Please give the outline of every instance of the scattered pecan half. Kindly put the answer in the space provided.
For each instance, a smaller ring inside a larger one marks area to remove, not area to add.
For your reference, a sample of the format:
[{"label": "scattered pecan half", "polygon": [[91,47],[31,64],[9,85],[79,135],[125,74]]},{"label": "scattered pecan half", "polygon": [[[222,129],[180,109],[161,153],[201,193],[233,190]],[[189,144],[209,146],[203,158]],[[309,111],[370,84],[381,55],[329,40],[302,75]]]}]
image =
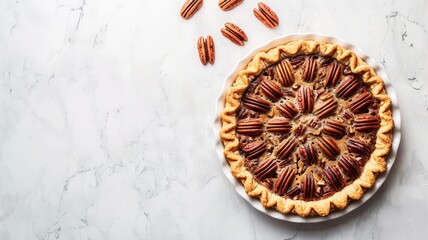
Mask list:
[{"label": "scattered pecan half", "polygon": [[369,92],[364,92],[351,101],[348,106],[348,109],[352,111],[354,114],[362,112],[367,109],[368,106],[373,103],[373,98]]},{"label": "scattered pecan half", "polygon": [[348,77],[339,84],[335,91],[337,97],[344,98],[346,98],[350,96],[359,88],[360,84],[359,80],[353,75],[351,75]]},{"label": "scattered pecan half", "polygon": [[265,80],[261,82],[260,87],[261,91],[265,94],[264,95],[273,101],[276,101],[283,96],[283,92],[282,92],[281,88],[276,82],[268,80]]},{"label": "scattered pecan half", "polygon": [[201,36],[198,38],[197,47],[200,60],[203,65],[206,65],[208,61],[210,64],[214,64],[215,58],[215,48],[213,39],[209,34],[206,39],[202,36]]},{"label": "scattered pecan half", "polygon": [[283,118],[276,118],[269,120],[266,124],[266,130],[270,132],[278,132],[285,133],[290,131],[292,127],[291,126],[289,119]]},{"label": "scattered pecan half", "polygon": [[295,116],[297,115],[298,111],[293,102],[289,101],[285,101],[283,104],[279,105],[276,106],[276,107],[283,116],[288,118],[291,119]]},{"label": "scattered pecan half", "polygon": [[330,93],[326,93],[328,94],[322,94],[326,96],[325,97],[321,99],[323,100],[322,104],[317,107],[314,112],[314,113],[318,118],[322,118],[326,117],[337,108],[337,102],[333,95]]},{"label": "scattered pecan half", "polygon": [[278,159],[285,159],[293,150],[296,146],[297,145],[295,141],[294,137],[288,137],[290,138],[286,139],[280,143],[280,144],[277,148],[275,154]]},{"label": "scattered pecan half", "polygon": [[267,177],[271,175],[276,171],[277,167],[276,163],[271,159],[270,158],[266,160],[258,167],[258,168],[254,170],[253,174],[258,180],[262,180]]},{"label": "scattered pecan half", "polygon": [[254,96],[248,95],[243,101],[243,105],[254,111],[261,113],[265,113],[269,111],[271,108],[271,106],[270,102],[264,99]]},{"label": "scattered pecan half", "polygon": [[349,138],[346,142],[346,144],[345,144],[347,148],[350,153],[354,153],[359,154],[366,157],[370,156],[372,150],[369,144],[368,144],[362,140],[354,138]]},{"label": "scattered pecan half", "polygon": [[286,60],[283,60],[277,64],[275,68],[276,75],[279,82],[284,86],[289,86],[293,84],[294,82],[294,75],[292,70],[291,69],[291,68]]},{"label": "scattered pecan half", "polygon": [[328,167],[324,170],[325,178],[325,180],[336,190],[340,190],[343,186],[344,183],[343,178],[339,170],[336,166],[333,165]]},{"label": "scattered pecan half", "polygon": [[248,135],[252,136],[261,134],[263,131],[262,126],[263,128],[263,123],[258,119],[246,119],[238,121],[236,129],[237,132],[241,134]]},{"label": "scattered pecan half", "polygon": [[315,185],[315,181],[312,173],[305,175],[305,176],[302,181],[302,184],[301,189],[305,200],[309,200],[313,199],[316,190]]},{"label": "scattered pecan half", "polygon": [[297,99],[299,103],[300,108],[303,113],[310,112],[312,112],[314,103],[314,97],[313,90],[307,87],[301,87],[300,91],[298,92]]},{"label": "scattered pecan half", "polygon": [[236,25],[232,23],[228,22],[226,22],[224,26],[226,27],[224,28],[222,28],[221,31],[222,35],[224,36],[234,43],[238,45],[243,46],[244,44],[244,42],[248,41],[248,38],[244,31]]},{"label": "scattered pecan half", "polygon": [[236,7],[244,1],[242,0],[219,0],[218,4],[221,9],[225,11],[231,10],[232,9]]},{"label": "scattered pecan half", "polygon": [[338,164],[344,173],[346,175],[353,180],[354,180],[358,177],[360,173],[360,169],[357,162],[356,161],[353,156],[347,155],[342,155],[339,159]]},{"label": "scattered pecan half", "polygon": [[275,191],[280,195],[284,195],[287,191],[293,181],[296,174],[296,172],[293,168],[289,167],[285,167],[279,175],[277,180],[274,185],[274,191]]},{"label": "scattered pecan half", "polygon": [[267,145],[264,141],[258,140],[260,141],[255,141],[248,144],[243,148],[242,149],[243,152],[247,159],[251,159],[250,160],[261,155],[266,151]]},{"label": "scattered pecan half", "polygon": [[253,9],[253,12],[256,18],[260,21],[266,26],[270,28],[274,28],[278,26],[279,25],[279,21],[278,17],[274,11],[270,9],[271,8],[264,3],[260,2],[258,4],[258,9],[256,8]]},{"label": "scattered pecan half", "polygon": [[337,120],[330,119],[328,120],[327,120],[324,126],[323,131],[326,134],[336,138],[342,138],[346,133],[346,125],[343,123]]},{"label": "scattered pecan half", "polygon": [[318,161],[318,154],[315,148],[312,143],[308,143],[304,145],[300,145],[299,150],[300,156],[303,161],[306,162],[307,165],[311,165],[317,163]]},{"label": "scattered pecan half", "polygon": [[184,19],[188,19],[192,17],[201,7],[203,2],[203,0],[187,0],[183,5],[181,9],[180,14]]},{"label": "scattered pecan half", "polygon": [[337,146],[334,140],[326,136],[322,135],[321,137],[317,138],[316,142],[318,145],[322,150],[327,157],[331,159],[340,152],[340,150]]},{"label": "scattered pecan half", "polygon": [[342,67],[340,63],[336,61],[335,61],[327,67],[327,74],[325,80],[325,86],[330,87],[330,86],[334,87],[337,83],[340,77],[342,69]]},{"label": "scattered pecan half", "polygon": [[361,132],[370,132],[378,129],[379,127],[380,121],[379,116],[365,115],[361,115],[356,117],[354,127],[355,130]]},{"label": "scattered pecan half", "polygon": [[307,82],[312,82],[314,79],[316,75],[317,69],[317,63],[315,59],[311,56],[308,56],[306,59],[304,67],[304,70],[302,75],[302,79]]}]

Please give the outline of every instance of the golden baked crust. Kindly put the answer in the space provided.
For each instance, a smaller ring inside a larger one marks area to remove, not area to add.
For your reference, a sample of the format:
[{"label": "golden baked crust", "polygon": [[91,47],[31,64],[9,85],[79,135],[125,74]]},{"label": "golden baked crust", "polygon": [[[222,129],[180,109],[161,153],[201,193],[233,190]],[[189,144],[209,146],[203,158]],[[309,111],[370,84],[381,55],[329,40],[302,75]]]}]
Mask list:
[{"label": "golden baked crust", "polygon": [[[294,213],[303,217],[311,215],[326,216],[336,208],[341,209],[345,208],[350,200],[357,200],[362,198],[366,189],[374,186],[377,174],[384,172],[386,168],[386,158],[391,148],[392,140],[393,119],[390,109],[391,101],[386,93],[382,79],[376,75],[373,69],[352,51],[344,48],[337,44],[311,40],[298,40],[273,48],[266,52],[258,52],[249,63],[245,69],[241,70],[226,95],[226,102],[221,115],[222,125],[220,136],[224,145],[224,154],[230,165],[230,170],[234,177],[243,183],[246,192],[250,196],[259,198],[263,206],[267,208],[274,208],[283,214]],[[352,72],[361,76],[361,80],[368,86],[374,98],[379,101],[379,108],[380,126],[376,134],[375,148],[370,156],[358,178],[331,196],[326,198],[310,201],[292,199],[280,196],[258,182],[253,175],[244,165],[244,159],[239,152],[239,141],[236,135],[237,118],[236,113],[241,103],[241,99],[253,79],[269,66],[278,62],[285,57],[290,57],[302,54],[306,55],[315,54],[332,57],[341,63],[349,66]]]}]

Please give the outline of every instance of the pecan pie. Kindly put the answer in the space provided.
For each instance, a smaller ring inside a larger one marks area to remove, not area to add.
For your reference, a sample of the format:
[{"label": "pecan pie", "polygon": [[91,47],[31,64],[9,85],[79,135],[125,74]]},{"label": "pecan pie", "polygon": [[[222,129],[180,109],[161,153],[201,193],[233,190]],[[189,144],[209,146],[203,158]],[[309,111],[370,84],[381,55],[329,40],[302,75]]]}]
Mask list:
[{"label": "pecan pie", "polygon": [[373,187],[378,174],[386,170],[386,158],[391,148],[393,123],[390,107],[391,102],[385,90],[383,81],[366,63],[353,52],[336,44],[309,40],[298,40],[279,46],[268,51],[256,54],[246,68],[240,71],[226,95],[226,102],[222,115],[222,127],[220,135],[224,145],[224,154],[229,163],[232,174],[243,184],[248,195],[259,198],[262,204],[268,208],[274,208],[284,214],[294,213],[303,216],[327,216],[332,210],[345,208],[349,201],[361,199],[367,189]]}]

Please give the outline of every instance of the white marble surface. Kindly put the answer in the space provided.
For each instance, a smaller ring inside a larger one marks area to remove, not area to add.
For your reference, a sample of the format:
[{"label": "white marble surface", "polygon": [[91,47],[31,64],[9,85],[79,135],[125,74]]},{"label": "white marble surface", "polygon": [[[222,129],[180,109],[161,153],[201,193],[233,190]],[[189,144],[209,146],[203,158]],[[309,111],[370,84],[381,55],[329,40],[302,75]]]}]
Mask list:
[{"label": "white marble surface", "polygon": [[[265,0],[279,14],[281,25],[275,30],[269,30],[254,18],[251,11],[258,1],[248,0],[231,12],[221,12],[215,0],[205,2],[202,8],[191,20],[185,21],[178,14],[182,1],[113,0],[109,1],[91,0],[1,0],[0,6],[0,239],[352,239],[427,239],[426,217],[428,212],[428,161],[425,153],[428,140],[428,34],[428,2],[423,0],[399,1],[339,1]],[[342,38],[357,45],[384,65],[397,92],[402,114],[402,142],[396,163],[384,185],[376,195],[358,211],[336,221],[311,225],[298,225],[275,220],[250,207],[235,191],[222,172],[214,147],[216,137],[211,130],[214,118],[214,106],[224,78],[235,63],[249,51],[275,37],[294,32],[317,32]],[[199,62],[195,46],[198,35],[213,35],[217,49],[216,65],[203,67]],[[247,31],[250,40],[245,47],[238,47],[222,37],[219,30],[225,21],[233,21]]]}]

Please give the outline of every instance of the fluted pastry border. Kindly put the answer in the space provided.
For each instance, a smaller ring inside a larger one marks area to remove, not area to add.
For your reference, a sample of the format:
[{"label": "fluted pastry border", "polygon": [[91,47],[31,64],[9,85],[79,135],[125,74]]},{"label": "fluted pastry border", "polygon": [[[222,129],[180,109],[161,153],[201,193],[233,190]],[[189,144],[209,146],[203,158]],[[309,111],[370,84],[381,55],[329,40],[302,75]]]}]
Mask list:
[{"label": "fluted pastry border", "polygon": [[[232,85],[227,92],[225,97],[226,102],[221,115],[222,126],[220,136],[224,146],[224,154],[230,165],[230,170],[233,176],[243,183],[246,193],[250,196],[259,198],[262,205],[267,208],[274,208],[284,214],[295,213],[303,217],[311,215],[327,216],[334,208],[342,209],[346,207],[349,201],[361,199],[364,195],[365,189],[373,187],[377,174],[386,171],[386,158],[391,148],[392,142],[392,130],[394,126],[391,111],[391,101],[386,93],[382,79],[378,77],[372,68],[368,65],[354,52],[335,43],[329,43],[319,40],[297,40],[271,49],[267,52],[261,51],[254,56],[245,69],[241,70]],[[366,164],[360,177],[352,183],[330,197],[315,201],[309,201],[286,199],[271,192],[265,187],[257,183],[250,172],[244,167],[244,160],[238,153],[238,140],[235,135],[236,118],[235,114],[240,104],[240,99],[250,83],[249,76],[257,76],[268,66],[277,62],[284,56],[294,56],[298,54],[316,54],[324,56],[331,56],[345,64],[349,64],[352,72],[362,75],[362,81],[369,85],[373,96],[380,101],[379,115],[381,119],[380,128],[377,133],[376,148]]]}]

